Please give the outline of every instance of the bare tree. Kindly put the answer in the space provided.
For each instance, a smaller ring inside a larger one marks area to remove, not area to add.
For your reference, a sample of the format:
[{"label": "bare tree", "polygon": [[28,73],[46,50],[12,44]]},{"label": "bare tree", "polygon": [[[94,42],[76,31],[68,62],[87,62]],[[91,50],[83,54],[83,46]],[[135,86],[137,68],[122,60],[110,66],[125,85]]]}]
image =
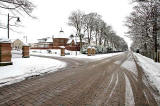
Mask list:
[{"label": "bare tree", "polygon": [[[96,46],[102,47],[102,46],[104,47],[109,45],[109,41],[110,43],[111,41],[112,47],[116,45],[117,47],[122,48],[127,47],[125,41],[123,39],[116,35],[112,29],[112,27],[107,25],[107,23],[106,23],[101,19],[101,15],[100,15],[97,13],[93,12],[86,14],[85,14],[79,10],[75,11],[74,10],[70,16],[69,15],[69,20],[68,24],[76,29],[76,32],[79,38],[81,43],[82,39],[86,39],[88,42],[88,44],[92,46],[92,41],[96,41]],[[116,41],[119,40],[119,42]],[[81,45],[80,45],[81,47],[83,46]],[[121,43],[123,44],[118,44]],[[83,35],[82,33],[83,31]]]},{"label": "bare tree", "polygon": [[84,17],[84,13],[82,11],[78,10],[77,11],[73,11],[69,17],[68,19],[69,19],[68,25],[73,26],[76,30],[76,32],[80,40],[80,49],[82,46],[82,38],[81,34],[82,36],[82,32]]},{"label": "bare tree", "polygon": [[93,35],[96,27],[97,18],[98,20],[101,16],[96,13],[88,13],[90,14],[86,14],[84,17],[84,31],[88,33],[87,34],[88,44],[90,44],[92,39],[93,39]]},{"label": "bare tree", "polygon": [[9,10],[13,12],[16,11],[14,12],[21,13],[21,11],[25,12],[26,14],[32,17],[31,14],[33,10],[35,7],[33,3],[27,0],[0,0],[0,8],[8,9]]}]

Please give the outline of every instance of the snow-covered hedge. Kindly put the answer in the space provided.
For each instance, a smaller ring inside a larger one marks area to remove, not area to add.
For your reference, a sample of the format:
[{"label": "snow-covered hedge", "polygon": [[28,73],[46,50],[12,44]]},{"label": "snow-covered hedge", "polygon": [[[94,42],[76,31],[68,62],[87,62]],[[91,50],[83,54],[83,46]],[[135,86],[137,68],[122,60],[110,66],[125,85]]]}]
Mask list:
[{"label": "snow-covered hedge", "polygon": [[[108,53],[112,52],[112,48],[105,47],[101,45],[97,45],[99,46],[92,46],[90,47],[94,47],[96,51],[97,54]],[[90,45],[85,45],[80,49],[82,50],[80,50],[82,54],[87,54],[87,49],[89,46]]]}]

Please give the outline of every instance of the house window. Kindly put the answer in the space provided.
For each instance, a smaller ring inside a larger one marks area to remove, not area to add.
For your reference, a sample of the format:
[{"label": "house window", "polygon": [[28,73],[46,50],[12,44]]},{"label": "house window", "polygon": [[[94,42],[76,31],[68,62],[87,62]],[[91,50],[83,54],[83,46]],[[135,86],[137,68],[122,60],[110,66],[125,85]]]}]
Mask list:
[{"label": "house window", "polygon": [[64,40],[60,40],[61,43],[64,43]]}]

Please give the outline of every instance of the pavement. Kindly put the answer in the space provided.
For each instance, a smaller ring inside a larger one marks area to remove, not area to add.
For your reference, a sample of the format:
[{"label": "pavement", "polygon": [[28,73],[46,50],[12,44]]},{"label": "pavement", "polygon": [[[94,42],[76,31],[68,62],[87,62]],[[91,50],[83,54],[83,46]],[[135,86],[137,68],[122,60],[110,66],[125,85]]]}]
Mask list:
[{"label": "pavement", "polygon": [[[56,72],[47,74],[42,76],[30,77],[23,81],[10,85],[5,86],[0,88],[0,106],[158,106],[158,102],[155,97],[158,93],[150,84],[142,69],[136,62],[136,60],[133,56],[131,52],[125,52],[125,53],[104,59],[95,61],[85,60],[80,60],[64,58],[55,57],[54,59],[65,61],[67,63],[67,67],[60,70]],[[136,65],[136,70],[130,71],[120,66],[130,57],[132,57]],[[52,57],[47,57],[47,56],[43,58],[54,58]],[[120,64],[115,64],[117,60]],[[136,71],[137,75],[133,72]]]}]

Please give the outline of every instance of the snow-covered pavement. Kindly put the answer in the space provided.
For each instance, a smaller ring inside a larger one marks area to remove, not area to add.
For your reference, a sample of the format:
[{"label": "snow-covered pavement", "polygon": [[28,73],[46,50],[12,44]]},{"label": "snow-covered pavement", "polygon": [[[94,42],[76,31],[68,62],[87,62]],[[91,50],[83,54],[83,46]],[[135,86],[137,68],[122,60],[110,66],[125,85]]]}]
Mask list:
[{"label": "snow-covered pavement", "polygon": [[[99,60],[110,57],[121,54],[123,54],[123,52],[118,53],[114,53],[102,54],[97,54],[93,56],[87,56],[87,54],[82,54],[78,51],[77,50],[77,54],[76,56],[76,51],[71,51],[65,50],[65,53],[69,55],[65,55],[64,58],[68,58],[81,59],[88,59],[95,60]],[[56,49],[58,50],[51,50],[51,53],[48,53],[47,50],[31,50],[30,53],[32,55],[45,56],[60,57],[61,57],[60,54],[60,50]]]},{"label": "snow-covered pavement", "polygon": [[43,74],[44,73],[52,72],[56,71],[60,68],[62,68],[66,66],[66,63],[62,62],[58,60],[45,58],[35,57],[31,56],[30,58],[21,58],[21,56],[19,55],[13,54],[12,57],[13,57],[12,59],[13,65],[8,66],[4,66],[0,67],[0,86],[1,86],[5,85],[10,84],[24,80],[25,78],[30,76]]},{"label": "snow-covered pavement", "polygon": [[138,63],[143,69],[145,73],[148,77],[152,85],[156,87],[159,91],[160,93],[160,63],[157,63],[155,62],[151,59],[136,53],[133,54],[137,57]]}]

